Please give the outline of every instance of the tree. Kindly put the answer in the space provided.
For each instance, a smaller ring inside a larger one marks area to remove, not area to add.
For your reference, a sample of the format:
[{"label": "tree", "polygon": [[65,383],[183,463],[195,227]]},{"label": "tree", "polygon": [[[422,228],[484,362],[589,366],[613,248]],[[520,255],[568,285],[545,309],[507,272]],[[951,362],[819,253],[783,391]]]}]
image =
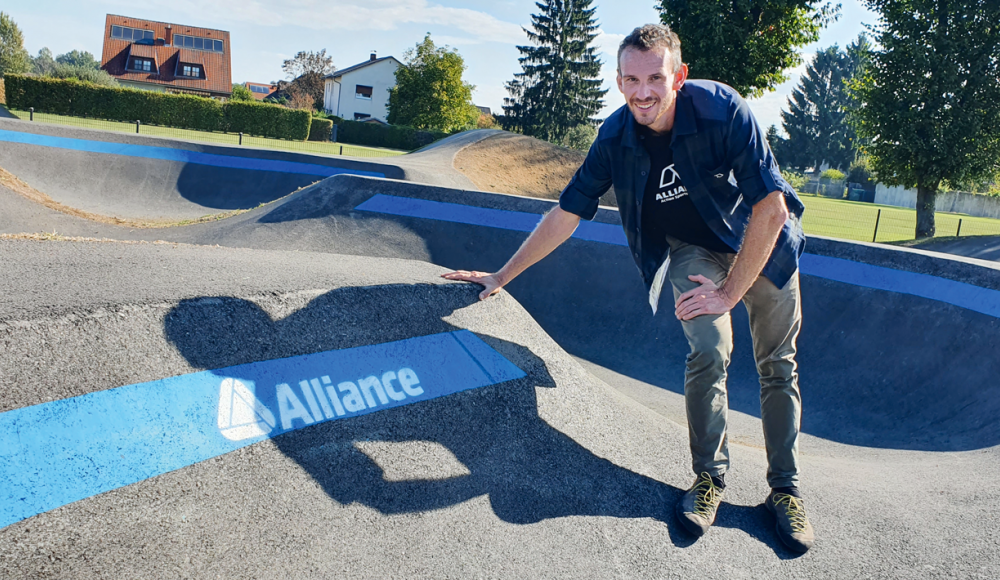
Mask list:
[{"label": "tree", "polygon": [[472,104],[471,97],[474,86],[463,81],[462,75],[466,67],[463,59],[456,50],[446,47],[436,47],[428,33],[422,42],[404,53],[405,63],[396,70],[395,76],[396,84],[389,92],[387,121],[391,124],[401,124],[423,129],[435,129],[445,131],[454,131],[475,127],[480,115],[479,109]]},{"label": "tree", "polygon": [[789,136],[785,164],[800,169],[811,167],[819,168],[824,161],[832,167],[847,169],[854,160],[857,150],[856,135],[846,118],[848,112],[856,104],[847,86],[863,65],[871,48],[866,36],[862,35],[843,52],[835,45],[817,52],[788,100],[788,111],[781,111],[783,129]]},{"label": "tree", "polygon": [[682,54],[689,67],[692,78],[712,79],[728,84],[746,97],[760,97],[788,78],[783,72],[798,65],[803,61],[795,50],[817,40],[821,29],[839,16],[840,5],[833,6],[822,0],[659,0],[660,19],[677,33],[681,40]]},{"label": "tree", "polygon": [[241,84],[234,84],[232,87],[232,91],[229,100],[234,101],[253,101],[255,100],[252,92],[245,86]]},{"label": "tree", "polygon": [[312,73],[321,77],[328,75],[334,72],[336,68],[333,64],[332,57],[327,57],[325,48],[318,52],[304,51],[298,52],[292,59],[284,60],[282,65],[282,69],[289,79],[295,79],[309,73]]},{"label": "tree", "polygon": [[54,59],[57,63],[84,68],[100,69],[100,62],[91,53],[84,51],[73,50],[69,52],[58,56]]},{"label": "tree", "polygon": [[47,75],[53,70],[56,64],[51,51],[46,47],[39,50],[37,57],[32,58],[32,67],[31,72],[40,75]]},{"label": "tree", "polygon": [[506,87],[510,96],[504,100],[505,128],[561,144],[570,130],[582,124],[596,125],[595,115],[603,108],[606,91],[601,89],[602,81],[599,77],[601,64],[592,43],[599,33],[591,0],[547,0],[535,3],[541,13],[532,15],[531,30],[524,29],[532,45],[518,47],[522,69]]},{"label": "tree", "polygon": [[863,147],[880,182],[917,188],[917,239],[935,235],[935,196],[942,181],[959,182],[985,178],[1000,165],[1000,4],[994,0],[864,0],[870,8],[881,13],[876,29],[877,50],[873,51],[865,72],[851,87],[862,104],[852,115],[856,130],[864,140]]},{"label": "tree", "polygon": [[17,25],[9,15],[0,10],[0,77],[10,74],[22,74],[31,71],[31,56],[24,47],[23,34]]}]

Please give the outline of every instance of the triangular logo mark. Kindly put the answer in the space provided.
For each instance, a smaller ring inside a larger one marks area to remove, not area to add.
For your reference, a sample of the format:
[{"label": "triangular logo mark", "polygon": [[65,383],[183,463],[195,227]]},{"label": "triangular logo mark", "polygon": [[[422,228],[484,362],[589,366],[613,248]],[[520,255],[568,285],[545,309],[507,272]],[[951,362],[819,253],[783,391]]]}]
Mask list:
[{"label": "triangular logo mark", "polygon": [[232,441],[238,441],[269,434],[276,424],[275,418],[272,412],[259,401],[251,390],[238,379],[227,378],[222,381],[220,388],[218,415],[218,426],[223,436]]}]

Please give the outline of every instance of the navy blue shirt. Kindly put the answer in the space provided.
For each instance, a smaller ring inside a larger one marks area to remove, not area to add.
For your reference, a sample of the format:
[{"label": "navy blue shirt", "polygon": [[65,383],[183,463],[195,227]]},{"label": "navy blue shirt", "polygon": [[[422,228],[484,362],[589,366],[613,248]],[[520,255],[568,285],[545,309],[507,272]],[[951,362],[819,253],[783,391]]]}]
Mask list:
[{"label": "navy blue shirt", "polygon": [[[705,222],[720,240],[733,249],[739,248],[754,205],[774,191],[782,191],[790,214],[780,233],[775,248],[761,273],[782,289],[796,272],[805,241],[799,220],[805,208],[792,188],[783,178],[762,131],[744,99],[732,88],[714,81],[688,80],[678,92],[671,142],[675,170],[689,191],[690,199]],[[585,160],[560,196],[560,208],[590,221],[596,214],[600,196],[614,186],[623,227],[632,254],[648,291],[658,269],[668,257],[669,249],[665,243],[644,243],[642,231],[642,204],[644,189],[651,167],[649,154],[640,143],[635,119],[626,105],[616,111],[603,124]]]}]

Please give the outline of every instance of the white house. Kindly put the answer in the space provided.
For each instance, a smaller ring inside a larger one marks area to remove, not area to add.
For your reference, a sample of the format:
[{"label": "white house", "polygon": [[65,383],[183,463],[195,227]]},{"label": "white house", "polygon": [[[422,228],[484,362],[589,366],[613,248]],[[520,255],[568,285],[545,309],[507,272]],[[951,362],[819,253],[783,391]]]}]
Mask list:
[{"label": "white house", "polygon": [[373,119],[386,122],[389,89],[395,86],[395,72],[402,63],[392,56],[379,58],[373,53],[368,61],[337,71],[325,77],[324,100],[324,108],[326,112],[349,120],[362,120]]}]

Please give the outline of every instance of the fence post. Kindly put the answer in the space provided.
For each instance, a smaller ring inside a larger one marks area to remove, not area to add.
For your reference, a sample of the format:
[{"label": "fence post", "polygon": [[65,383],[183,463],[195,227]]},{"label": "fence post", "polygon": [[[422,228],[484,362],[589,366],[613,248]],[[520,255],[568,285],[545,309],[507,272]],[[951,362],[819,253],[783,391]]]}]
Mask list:
[{"label": "fence post", "polygon": [[242,145],[243,136],[243,132],[239,132],[239,145]]},{"label": "fence post", "polygon": [[34,109],[35,108],[31,107],[29,109],[29,121],[33,121],[33,117]]},{"label": "fence post", "polygon": [[881,212],[881,208],[879,208],[878,211],[876,219],[875,228],[873,236],[873,243],[875,243],[877,238],[877,232],[880,220]]},{"label": "fence post", "polygon": [[960,237],[960,233],[962,224],[962,218],[960,218],[958,224],[956,235],[956,237]]},{"label": "fence post", "polygon": [[340,148],[340,153],[339,153],[342,157],[343,153],[343,145],[341,145]]},{"label": "fence post", "polygon": [[136,120],[136,134],[139,134],[140,132],[140,128],[141,122],[140,120]]}]

